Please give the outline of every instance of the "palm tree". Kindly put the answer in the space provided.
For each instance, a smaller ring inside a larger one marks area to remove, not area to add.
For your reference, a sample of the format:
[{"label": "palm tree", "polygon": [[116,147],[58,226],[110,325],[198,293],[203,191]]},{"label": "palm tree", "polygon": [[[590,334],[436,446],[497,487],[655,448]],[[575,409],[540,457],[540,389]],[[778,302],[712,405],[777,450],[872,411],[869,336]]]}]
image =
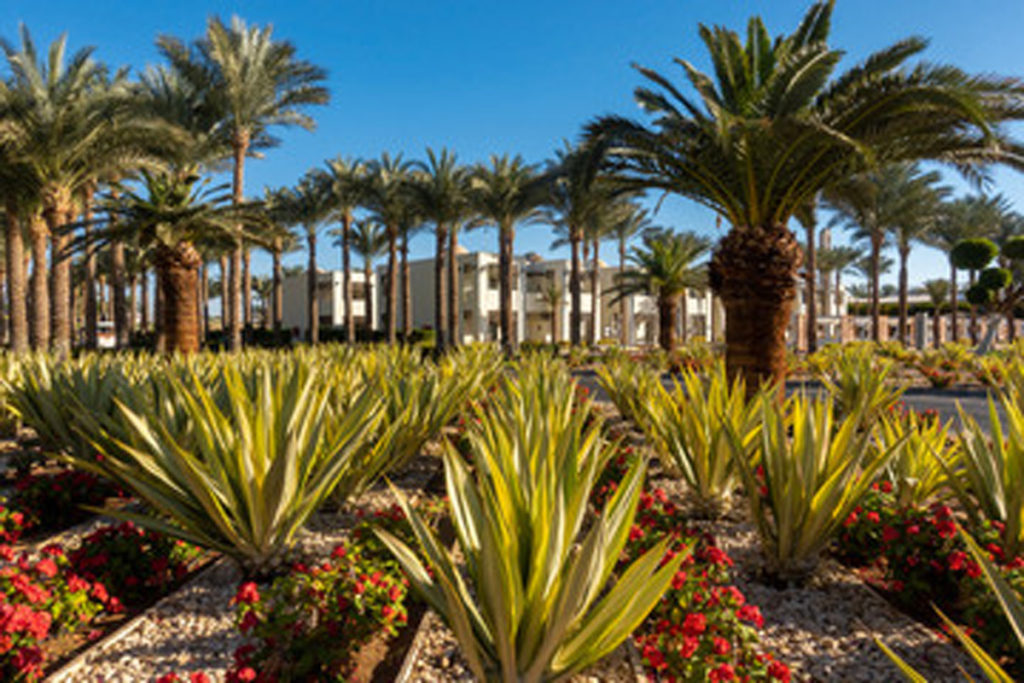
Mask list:
[{"label": "palm tree", "polygon": [[823,275],[823,301],[827,301],[829,297],[829,279],[834,273],[835,281],[835,307],[838,315],[842,315],[839,310],[842,300],[842,274],[851,269],[856,262],[862,258],[862,251],[856,247],[840,246],[820,250],[817,255],[816,262]]},{"label": "palm tree", "polygon": [[282,328],[283,312],[283,290],[284,270],[282,264],[282,254],[297,250],[299,245],[295,234],[289,231],[290,222],[287,189],[272,190],[265,187],[263,203],[266,218],[268,222],[268,233],[265,237],[268,244],[272,259],[271,281],[272,285],[272,328],[276,335],[280,334]]},{"label": "palm tree", "polygon": [[319,309],[317,251],[317,232],[330,219],[333,208],[333,200],[330,180],[322,171],[316,170],[306,174],[294,189],[284,190],[275,200],[279,211],[278,215],[286,225],[301,225],[307,244],[308,263],[307,268],[307,304],[308,340],[312,345],[319,342]]},{"label": "palm tree", "polygon": [[[267,130],[274,125],[298,126],[311,131],[315,125],[313,119],[302,110],[309,105],[326,104],[329,98],[327,90],[320,84],[327,78],[324,71],[308,62],[296,58],[296,49],[290,42],[274,40],[271,27],[249,26],[236,15],[228,26],[218,17],[210,17],[205,35],[188,47],[177,38],[162,36],[158,39],[158,48],[174,69],[193,84],[197,91],[206,93],[207,101],[229,132],[233,163],[232,192],[234,204],[242,204],[244,196],[244,166],[246,157],[254,150],[275,145],[277,141]],[[242,346],[241,309],[242,226],[238,226],[236,241],[230,260],[229,296],[230,346],[235,350]]]},{"label": "palm tree", "polygon": [[678,59],[699,99],[693,102],[660,73],[641,67],[640,71],[655,87],[636,89],[637,102],[653,117],[650,127],[619,116],[604,116],[587,127],[591,137],[610,139],[616,149],[615,161],[626,183],[685,196],[718,212],[732,227],[711,258],[710,282],[726,307],[727,364],[732,375],[743,374],[751,391],[764,379],[783,380],[786,364],[785,333],[789,324],[801,251],[787,224],[796,211],[824,188],[874,166],[899,161],[925,159],[954,162],[962,169],[996,161],[1023,162],[1024,158],[998,126],[1001,121],[1023,118],[1016,80],[970,76],[953,67],[925,64],[907,69],[906,62],[924,49],[925,41],[910,38],[872,55],[843,74],[834,74],[843,53],[827,46],[834,0],[814,3],[794,33],[772,39],[760,18],[749,20],[746,45],[738,34],[723,27],[699,29],[714,66],[714,77],[703,74],[689,63]]},{"label": "palm tree", "polygon": [[925,240],[935,224],[942,205],[942,200],[950,189],[935,186],[941,177],[938,172],[923,173],[914,165],[906,177],[908,182],[900,183],[897,189],[903,193],[903,205],[908,208],[900,213],[900,217],[891,228],[899,258],[899,308],[898,337],[901,344],[907,345],[909,275],[908,264],[913,242]]},{"label": "palm tree", "polygon": [[806,330],[807,334],[806,341],[807,353],[814,353],[817,349],[817,293],[816,289],[817,279],[817,255],[816,242],[818,237],[817,230],[818,223],[816,210],[817,206],[817,197],[797,210],[795,217],[805,231],[804,256],[803,260],[805,285],[805,300],[807,321]]},{"label": "palm tree", "polygon": [[[154,130],[130,115],[122,76],[110,84],[104,67],[91,58],[92,49],[82,49],[66,60],[66,35],[53,42],[45,57],[38,54],[27,28],[21,26],[19,48],[0,40],[11,75],[0,113],[13,160],[34,177],[29,181],[38,193],[43,221],[31,220],[36,283],[33,289],[38,344],[48,339],[51,324],[54,351],[65,356],[71,347],[71,267],[69,245],[72,223],[77,213],[76,198],[97,179],[127,167],[133,167],[154,143]],[[39,282],[45,271],[44,249],[48,232],[51,244],[51,296],[44,296]],[[52,324],[42,323],[46,308],[51,308]]]},{"label": "palm tree", "polygon": [[671,351],[676,345],[676,323],[679,311],[679,301],[688,288],[699,286],[702,280],[703,267],[696,264],[711,248],[711,241],[692,232],[674,233],[666,231],[650,231],[644,234],[642,247],[633,247],[630,259],[634,267],[621,276],[614,289],[616,298],[637,294],[650,294],[656,297],[659,314],[659,343],[664,350]]},{"label": "palm tree", "polygon": [[388,239],[388,286],[386,293],[387,336],[389,344],[395,344],[397,340],[398,258],[398,241],[401,235],[403,224],[407,223],[410,200],[409,186],[411,163],[403,160],[401,154],[393,157],[385,151],[380,159],[368,162],[364,186],[366,207],[373,211],[376,220],[386,227]]},{"label": "palm tree", "polygon": [[229,196],[219,192],[219,188],[208,189],[196,173],[151,173],[142,171],[141,183],[146,195],[127,189],[123,196],[112,199],[107,208],[109,213],[118,215],[121,220],[109,223],[107,228],[97,232],[93,239],[105,242],[132,240],[149,253],[157,272],[157,281],[161,297],[159,325],[169,352],[196,352],[200,347],[199,329],[198,276],[202,258],[196,245],[204,241],[221,239],[234,234],[234,225],[239,218],[237,206],[228,206]]},{"label": "palm tree", "polygon": [[355,221],[353,225],[352,242],[352,248],[364,258],[364,290],[365,312],[365,328],[368,339],[372,339],[373,324],[373,262],[383,254],[387,248],[389,243],[387,232],[381,225],[369,219]]},{"label": "palm tree", "polygon": [[600,142],[590,142],[574,146],[566,143],[562,149],[557,151],[554,163],[549,170],[550,181],[548,202],[550,206],[542,212],[545,222],[552,224],[558,231],[564,233],[564,242],[570,245],[570,343],[574,346],[581,344],[582,328],[582,267],[579,248],[584,244],[585,231],[594,218],[594,213],[613,198],[614,192],[613,186],[601,172],[606,163],[608,146]]},{"label": "palm tree", "polygon": [[351,229],[354,211],[361,203],[365,166],[361,161],[344,158],[340,156],[327,162],[334,208],[334,218],[342,223],[340,228],[330,231],[330,236],[338,238],[337,242],[341,252],[341,263],[343,275],[344,322],[347,342],[351,344],[355,342],[355,335],[350,255]]},{"label": "palm tree", "polygon": [[950,285],[948,281],[940,279],[933,279],[923,283],[924,288],[930,299],[933,309],[932,319],[933,325],[933,347],[938,349],[941,345],[941,328],[940,324],[941,314],[941,310],[948,300]]},{"label": "palm tree", "polygon": [[551,318],[551,342],[557,350],[559,339],[558,331],[559,333],[558,321],[560,316],[562,303],[564,296],[562,289],[553,282],[542,291],[542,295],[545,302],[550,310]]},{"label": "palm tree", "polygon": [[411,186],[414,202],[423,218],[434,223],[434,231],[436,239],[434,268],[435,286],[435,322],[437,349],[442,352],[448,343],[455,344],[455,332],[449,326],[450,321],[448,312],[449,300],[445,275],[446,263],[454,264],[455,253],[449,251],[450,234],[469,214],[469,182],[468,171],[458,164],[456,155],[444,147],[438,154],[428,146],[426,152],[428,161],[416,163],[419,170]]},{"label": "palm tree", "polygon": [[[626,271],[627,265],[627,249],[629,241],[635,236],[654,227],[648,216],[648,211],[636,205],[631,205],[631,209],[614,224],[610,231],[609,235],[616,240],[619,259],[618,276],[621,279]],[[628,304],[624,296],[620,301],[620,344],[625,347],[629,342],[629,315]]]},{"label": "palm tree", "polygon": [[471,201],[478,216],[476,225],[492,224],[497,226],[499,234],[499,275],[500,333],[503,346],[507,353],[514,353],[517,343],[512,308],[513,268],[515,231],[518,224],[539,219],[538,207],[548,198],[544,179],[538,174],[535,166],[529,165],[519,156],[512,157],[491,155],[489,166],[481,164],[474,168],[471,178]]},{"label": "palm tree", "polygon": [[[3,203],[5,216],[4,239],[5,268],[10,337],[10,349],[16,353],[25,353],[29,348],[29,337],[25,258],[23,227],[24,205],[27,198],[25,189],[19,186],[18,179],[26,177],[22,169],[5,157],[4,145],[0,144],[0,199]],[[0,98],[3,98],[5,88],[0,81]]]}]

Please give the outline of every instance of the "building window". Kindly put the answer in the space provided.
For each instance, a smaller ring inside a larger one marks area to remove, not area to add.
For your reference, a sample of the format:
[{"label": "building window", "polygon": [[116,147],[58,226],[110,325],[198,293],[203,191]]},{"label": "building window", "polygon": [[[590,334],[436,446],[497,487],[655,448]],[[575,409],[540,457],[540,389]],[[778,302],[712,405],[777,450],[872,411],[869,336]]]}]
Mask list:
[{"label": "building window", "polygon": [[499,268],[495,265],[491,265],[487,267],[488,287],[491,290],[499,290]]}]

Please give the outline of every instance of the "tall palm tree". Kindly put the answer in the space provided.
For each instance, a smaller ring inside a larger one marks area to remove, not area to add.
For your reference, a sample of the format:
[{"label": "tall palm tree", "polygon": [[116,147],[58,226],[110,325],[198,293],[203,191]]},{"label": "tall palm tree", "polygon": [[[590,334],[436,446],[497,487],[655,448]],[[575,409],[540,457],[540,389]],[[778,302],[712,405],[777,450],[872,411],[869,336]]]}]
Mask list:
[{"label": "tall palm tree", "polygon": [[909,258],[914,242],[925,240],[935,224],[942,206],[942,201],[949,191],[947,187],[939,187],[935,185],[940,179],[939,173],[934,171],[925,173],[914,167],[907,177],[907,182],[901,183],[898,189],[903,193],[903,203],[907,208],[891,228],[899,259],[899,268],[898,283],[899,291],[898,336],[900,343],[906,345],[908,330]]},{"label": "tall palm tree", "polygon": [[1015,80],[968,75],[951,66],[923,64],[909,69],[906,62],[926,48],[923,39],[907,39],[874,54],[841,74],[834,73],[843,53],[828,46],[833,0],[814,3],[793,33],[772,39],[760,18],[749,20],[746,44],[739,34],[723,27],[699,29],[714,67],[714,77],[706,75],[684,60],[677,60],[698,96],[695,102],[664,76],[645,67],[639,70],[654,86],[637,88],[636,99],[652,118],[650,127],[619,116],[605,116],[587,126],[590,136],[610,139],[618,152],[615,160],[626,183],[686,196],[716,211],[732,226],[712,257],[710,281],[726,308],[727,364],[731,373],[744,375],[752,391],[762,379],[783,380],[786,367],[785,332],[789,324],[801,251],[787,225],[794,212],[825,187],[878,164],[921,159],[955,162],[962,169],[999,160],[1020,164],[1024,157],[998,125],[1002,121],[1024,117]]},{"label": "tall palm tree", "polygon": [[449,299],[446,278],[446,267],[448,263],[454,264],[455,254],[449,251],[450,234],[469,214],[469,178],[467,169],[458,164],[456,155],[443,147],[439,153],[428,147],[426,151],[428,161],[416,163],[418,171],[411,186],[413,200],[424,220],[433,222],[436,241],[434,266],[435,287],[434,291],[436,343],[439,351],[443,351],[448,344],[455,345],[455,332],[449,328]]},{"label": "tall palm tree", "polygon": [[[627,268],[627,252],[629,241],[637,235],[654,227],[649,217],[647,210],[633,204],[631,209],[622,216],[620,220],[616,221],[608,234],[616,240],[619,261],[618,268],[618,276],[621,280]],[[620,301],[620,344],[625,347],[629,342],[629,313],[627,300],[624,296]]]},{"label": "tall palm tree", "polygon": [[633,248],[630,259],[634,267],[625,273],[613,289],[617,298],[637,294],[649,294],[656,297],[659,314],[659,343],[664,350],[671,351],[676,346],[676,323],[678,316],[680,299],[688,289],[699,285],[702,280],[703,266],[697,264],[711,249],[711,240],[691,232],[673,233],[666,231],[649,231],[643,237],[642,246]]},{"label": "tall palm tree", "polygon": [[[327,76],[324,70],[296,57],[296,49],[290,42],[277,40],[272,36],[272,27],[250,26],[236,15],[227,26],[219,17],[210,17],[204,37],[187,46],[177,38],[162,35],[158,40],[158,48],[174,69],[206,94],[208,103],[218,115],[229,134],[233,161],[232,194],[235,205],[243,203],[245,158],[254,150],[275,145],[277,141],[268,131],[273,125],[298,126],[311,131],[315,125],[314,120],[303,110],[310,105],[326,104],[329,98],[328,91],[321,85]],[[242,226],[238,226],[235,249],[231,252],[229,288],[230,347],[236,350],[242,346],[241,321],[242,316],[241,279],[243,242],[241,238]]]},{"label": "tall palm tree", "polygon": [[[26,268],[23,227],[24,205],[27,193],[19,184],[19,179],[25,177],[20,168],[5,157],[5,146],[0,142],[0,199],[3,203],[5,223],[4,228],[4,249],[7,303],[10,337],[9,348],[16,353],[25,353],[29,348],[29,333],[28,320]],[[4,85],[0,81],[0,99],[4,96]]]},{"label": "tall palm tree", "polygon": [[196,245],[207,240],[217,240],[233,234],[233,227],[238,219],[239,208],[229,205],[230,197],[217,188],[208,189],[195,173],[151,173],[142,171],[141,182],[145,194],[131,190],[112,200],[106,211],[121,218],[96,233],[94,239],[105,242],[132,240],[149,253],[156,269],[160,300],[160,331],[165,336],[166,352],[196,352],[200,347],[198,293],[198,277],[202,258]]},{"label": "tall palm tree", "polygon": [[823,276],[823,301],[827,301],[829,297],[829,280],[834,274],[835,282],[834,296],[837,315],[842,315],[839,310],[842,302],[842,274],[852,268],[856,262],[862,258],[862,251],[856,247],[844,246],[839,246],[827,249],[823,249],[818,252],[816,260],[817,265]]},{"label": "tall palm tree", "polygon": [[570,342],[573,346],[580,345],[582,336],[582,268],[580,250],[587,227],[594,219],[594,213],[613,199],[614,189],[603,171],[607,161],[608,145],[597,140],[573,146],[567,143],[561,150],[556,151],[555,160],[549,171],[549,207],[543,211],[544,221],[555,226],[556,230],[564,233],[565,242],[570,246]]},{"label": "tall palm tree", "polygon": [[471,201],[479,217],[476,225],[492,224],[497,226],[499,235],[499,328],[503,346],[508,354],[514,352],[517,342],[512,309],[514,242],[517,225],[538,219],[540,215],[538,209],[548,196],[545,180],[538,173],[535,166],[529,165],[519,156],[512,157],[491,155],[489,165],[480,164],[473,169],[471,179]]},{"label": "tall palm tree", "polygon": [[368,162],[364,186],[366,206],[373,212],[376,220],[385,226],[388,238],[388,286],[386,292],[387,337],[389,344],[395,344],[397,340],[398,260],[398,244],[403,224],[407,221],[410,201],[409,191],[411,163],[403,160],[401,153],[393,157],[385,151],[379,159]]},{"label": "tall palm tree", "polygon": [[923,282],[923,287],[928,295],[933,308],[932,318],[933,326],[933,347],[938,349],[941,345],[941,323],[940,325],[942,307],[947,303],[950,289],[950,283],[942,279],[934,279]]},{"label": "tall palm tree", "polygon": [[[97,178],[136,163],[153,141],[153,130],[128,114],[127,90],[120,76],[116,85],[108,81],[105,68],[91,57],[92,48],[82,49],[66,59],[66,35],[57,39],[44,56],[38,54],[27,28],[21,26],[19,47],[0,40],[11,76],[0,111],[10,151],[23,170],[34,176],[31,182],[38,190],[42,221],[32,220],[37,286],[33,288],[38,341],[49,336],[48,326],[42,323],[44,305],[51,307],[53,349],[60,355],[68,354],[71,344],[71,297],[70,226],[77,214],[76,197]],[[41,248],[45,248],[46,232],[51,240],[51,296],[42,296],[38,281],[45,269]]]},{"label": "tall palm tree", "polygon": [[373,263],[378,258],[387,250],[389,242],[386,230],[378,223],[369,219],[355,221],[353,225],[352,242],[352,247],[354,251],[362,256],[364,260],[364,285],[365,327],[367,339],[372,339],[373,323]]},{"label": "tall palm tree", "polygon": [[319,310],[317,252],[318,231],[330,219],[333,209],[333,200],[330,179],[320,169],[307,173],[294,188],[285,190],[276,198],[279,214],[285,224],[301,226],[307,245],[307,306],[308,340],[312,345],[319,342]]},{"label": "tall palm tree", "polygon": [[343,277],[344,322],[347,342],[351,344],[355,342],[355,335],[350,255],[351,229],[353,218],[353,213],[362,200],[363,178],[365,166],[361,161],[340,157],[327,161],[327,171],[330,177],[332,198],[334,206],[334,219],[341,223],[340,228],[332,230],[329,234],[337,239],[340,248]]}]

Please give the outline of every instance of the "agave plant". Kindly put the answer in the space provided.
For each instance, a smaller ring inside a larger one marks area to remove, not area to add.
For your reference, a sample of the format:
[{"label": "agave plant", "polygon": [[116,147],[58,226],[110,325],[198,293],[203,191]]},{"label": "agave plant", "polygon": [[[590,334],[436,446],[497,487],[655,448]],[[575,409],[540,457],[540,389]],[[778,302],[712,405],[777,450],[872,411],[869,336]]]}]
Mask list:
[{"label": "agave plant", "polygon": [[869,425],[892,409],[898,402],[903,393],[903,388],[887,384],[895,366],[891,360],[876,357],[871,346],[855,345],[834,354],[829,369],[821,380],[835,401],[837,407],[842,415],[860,414],[864,425]]},{"label": "agave plant", "polygon": [[451,627],[474,674],[481,680],[526,683],[563,679],[586,668],[615,649],[645,618],[669,584],[684,554],[662,563],[667,545],[663,542],[633,562],[611,586],[607,585],[629,535],[644,477],[644,464],[635,462],[598,518],[589,524],[588,497],[615,446],[602,440],[600,423],[588,421],[587,410],[578,410],[574,384],[564,367],[537,359],[517,368],[516,378],[505,379],[486,407],[476,411],[480,422],[469,430],[475,473],[451,447],[445,453],[447,491],[465,571],[396,490],[416,534],[420,555],[386,532],[377,532],[402,565],[413,586]]},{"label": "agave plant", "polygon": [[646,398],[654,392],[660,384],[660,371],[653,370],[650,365],[637,363],[623,356],[610,356],[598,365],[596,371],[599,384],[625,419],[630,420],[639,426],[645,415],[641,407]]},{"label": "agave plant", "polygon": [[678,471],[694,498],[697,512],[700,516],[714,518],[722,513],[727,497],[736,486],[739,477],[730,442],[723,424],[728,423],[746,450],[743,457],[748,457],[757,432],[757,400],[747,400],[746,388],[741,379],[730,382],[726,374],[724,363],[718,361],[706,377],[693,370],[684,370],[670,389],[659,383],[640,400],[636,401],[636,409],[644,415],[640,422],[648,438],[664,461]]},{"label": "agave plant", "polygon": [[888,444],[886,450],[874,453],[870,447],[871,432],[863,429],[863,409],[847,415],[836,426],[832,399],[816,400],[797,394],[783,405],[764,396],[760,402],[759,468],[747,456],[748,448],[740,434],[728,423],[724,424],[744,483],[752,517],[759,533],[769,572],[782,580],[802,581],[816,570],[821,554],[841,528],[844,521],[903,442]]},{"label": "agave plant", "polygon": [[876,443],[875,447],[879,453],[887,453],[893,444],[902,444],[887,466],[885,474],[894,484],[898,507],[921,506],[948,486],[950,475],[957,479],[961,476],[959,443],[950,435],[951,420],[945,423],[921,418],[912,413],[906,416],[889,415],[882,418],[878,423],[875,435]]},{"label": "agave plant", "polygon": [[960,418],[963,425],[960,436],[964,480],[950,479],[957,496],[977,523],[980,514],[991,520],[1004,523],[1002,538],[1006,554],[1012,557],[1024,550],[1024,478],[1024,407],[1005,396],[999,399],[1005,416],[1005,422],[1000,421],[996,399],[989,398],[989,413],[990,427],[988,431],[982,429],[975,420],[961,409]]},{"label": "agave plant", "polygon": [[375,433],[382,413],[378,387],[368,386],[344,413],[333,412],[328,401],[329,389],[315,366],[300,363],[284,370],[271,362],[258,366],[249,379],[229,362],[218,371],[219,388],[209,388],[197,373],[183,379],[169,373],[157,408],[134,407],[118,401],[114,418],[94,417],[82,434],[105,457],[98,463],[87,461],[76,464],[109,476],[133,491],[152,508],[152,512],[115,511],[110,514],[223,553],[237,560],[247,572],[257,574],[271,569],[291,545],[299,528],[335,488],[348,493],[359,491],[377,478],[387,462],[385,441],[366,447],[363,440]]},{"label": "agave plant", "polygon": [[[1023,651],[1024,649],[1024,604],[1003,577],[986,552],[982,550],[975,540],[961,529],[960,532],[972,556],[981,568],[987,582],[994,592],[1013,631]],[[935,609],[943,622],[972,658],[989,681],[996,683],[1013,683],[1014,679],[999,664],[994,658],[984,651],[967,633],[940,610]],[[927,679],[883,643],[880,639],[876,638],[875,642],[894,663],[907,680],[913,683],[927,683]]]}]

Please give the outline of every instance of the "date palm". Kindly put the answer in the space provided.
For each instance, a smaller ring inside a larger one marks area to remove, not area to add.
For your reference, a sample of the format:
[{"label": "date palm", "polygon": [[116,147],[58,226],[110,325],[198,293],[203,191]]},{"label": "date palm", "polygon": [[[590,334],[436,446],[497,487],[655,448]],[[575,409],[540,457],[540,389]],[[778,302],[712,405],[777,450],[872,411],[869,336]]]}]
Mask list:
[{"label": "date palm", "polygon": [[412,163],[404,160],[400,154],[393,157],[385,151],[379,159],[368,162],[364,188],[365,205],[372,211],[376,220],[385,226],[388,239],[388,286],[386,292],[387,339],[389,344],[395,344],[397,340],[398,265],[398,245],[403,226],[408,220],[411,199],[409,187]]},{"label": "date palm", "polygon": [[263,202],[264,214],[267,221],[267,232],[265,239],[269,246],[272,260],[271,279],[272,317],[272,328],[277,335],[281,333],[283,319],[283,291],[284,269],[282,265],[283,254],[297,250],[299,246],[298,239],[290,230],[286,190],[265,188]]},{"label": "date palm", "polygon": [[355,342],[355,335],[351,273],[351,230],[354,210],[359,206],[362,200],[363,178],[365,166],[361,161],[340,157],[327,161],[327,171],[330,182],[332,200],[334,207],[333,218],[342,224],[328,233],[333,237],[337,237],[341,253],[341,262],[343,277],[344,321],[347,342],[351,344]]},{"label": "date palm", "polygon": [[[16,353],[23,353],[29,350],[29,327],[28,323],[26,266],[23,228],[24,206],[33,193],[30,188],[23,187],[20,182],[27,176],[22,168],[8,158],[6,146],[0,140],[0,200],[3,204],[4,216],[4,253],[10,339],[9,348]],[[4,98],[5,86],[0,81],[0,98]]]},{"label": "date palm", "polygon": [[364,260],[364,289],[365,311],[365,327],[367,339],[372,339],[372,332],[374,328],[373,287],[373,262],[387,250],[389,243],[387,232],[379,223],[369,219],[355,221],[353,225],[352,242],[352,247],[354,251],[362,256]]},{"label": "date palm", "polygon": [[1016,80],[970,75],[947,65],[907,65],[927,44],[913,37],[885,48],[844,72],[835,72],[844,53],[828,46],[833,0],[813,4],[795,31],[773,39],[759,17],[749,20],[746,43],[734,30],[701,26],[699,32],[714,66],[714,76],[706,75],[684,60],[677,60],[698,98],[686,95],[667,78],[652,69],[639,68],[652,87],[637,88],[636,98],[653,118],[649,127],[621,116],[604,116],[588,126],[590,136],[612,140],[620,173],[629,183],[685,196],[717,212],[732,226],[711,259],[710,282],[726,306],[726,356],[730,374],[744,376],[752,390],[764,379],[782,380],[786,367],[785,335],[795,294],[801,249],[787,226],[796,211],[825,187],[878,165],[899,161],[925,159],[955,163],[960,170],[999,161],[1021,165],[1021,150],[997,124],[1024,117],[1020,85]]},{"label": "date palm", "polygon": [[[647,210],[633,204],[629,210],[611,228],[609,235],[615,239],[619,258],[618,271],[618,276],[620,279],[627,270],[627,259],[628,243],[633,237],[646,231],[654,229]],[[620,344],[625,347],[629,342],[628,301],[623,297],[620,301]]]},{"label": "date palm", "polygon": [[457,227],[469,215],[469,178],[467,169],[459,165],[455,154],[444,148],[438,153],[428,147],[426,151],[427,161],[415,164],[418,170],[411,185],[413,200],[423,218],[433,223],[436,240],[434,268],[435,284],[434,294],[435,304],[435,324],[437,349],[442,352],[448,344],[455,344],[454,331],[449,329],[448,296],[445,268],[448,263],[454,265],[455,254],[448,250],[450,239],[449,232]]},{"label": "date palm", "polygon": [[843,246],[819,250],[816,259],[817,265],[823,276],[823,300],[827,301],[829,297],[828,287],[830,278],[834,275],[835,291],[835,301],[836,315],[840,317],[843,313],[839,310],[842,302],[842,275],[853,267],[856,262],[862,258],[862,251],[855,247]]},{"label": "date palm", "polygon": [[685,295],[687,289],[700,286],[703,281],[704,266],[697,264],[711,249],[710,239],[690,232],[676,233],[658,230],[645,232],[641,247],[634,247],[630,256],[633,267],[622,275],[613,289],[616,299],[636,294],[648,294],[656,297],[659,314],[659,343],[664,350],[672,351],[676,344],[676,322],[678,317],[680,298]]},{"label": "date palm", "polygon": [[540,217],[539,208],[547,199],[548,193],[545,179],[539,175],[535,166],[527,164],[519,155],[514,157],[491,155],[489,165],[481,164],[473,169],[471,179],[471,202],[478,216],[474,226],[495,225],[499,230],[499,326],[502,345],[507,353],[513,353],[517,346],[517,340],[512,308],[514,244],[516,227],[520,224],[536,220]]},{"label": "date palm", "polygon": [[[326,104],[329,98],[328,91],[322,84],[327,74],[311,63],[297,58],[293,43],[274,39],[271,27],[250,26],[236,15],[227,25],[218,17],[210,17],[204,36],[188,46],[175,37],[160,36],[157,47],[173,68],[199,91],[206,94],[206,102],[214,111],[229,135],[233,165],[232,184],[233,202],[238,205],[243,203],[245,159],[255,150],[275,145],[279,142],[268,131],[274,126],[297,126],[311,131],[315,126],[314,120],[303,110],[310,105]],[[241,238],[242,226],[237,226],[236,246],[231,254],[228,290],[230,331],[229,340],[231,348],[238,349],[242,344],[241,323],[242,319],[241,280],[243,242]]]}]

